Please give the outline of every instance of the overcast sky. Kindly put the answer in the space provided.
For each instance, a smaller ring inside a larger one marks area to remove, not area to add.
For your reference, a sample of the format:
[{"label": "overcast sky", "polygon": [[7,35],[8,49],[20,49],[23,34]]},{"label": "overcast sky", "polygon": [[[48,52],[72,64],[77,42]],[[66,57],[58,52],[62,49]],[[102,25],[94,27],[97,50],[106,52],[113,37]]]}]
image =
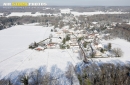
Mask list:
[{"label": "overcast sky", "polygon": [[5,3],[10,2],[15,2],[15,1],[19,2],[23,1],[30,2],[44,2],[48,4],[49,5],[55,5],[70,6],[76,6],[74,5],[83,6],[130,6],[130,0],[34,0],[36,1],[32,0],[0,0],[0,4],[2,5],[5,1]]}]

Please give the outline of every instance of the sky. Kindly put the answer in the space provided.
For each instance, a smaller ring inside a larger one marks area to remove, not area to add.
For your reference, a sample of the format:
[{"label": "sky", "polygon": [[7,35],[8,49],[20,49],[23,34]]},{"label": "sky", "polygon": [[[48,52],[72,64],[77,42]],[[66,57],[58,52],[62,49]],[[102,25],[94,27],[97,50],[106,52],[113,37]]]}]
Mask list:
[{"label": "sky", "polygon": [[2,5],[4,3],[19,2],[25,1],[26,2],[43,2],[48,4],[48,6],[52,5],[59,6],[130,6],[130,0],[34,0],[36,1],[32,0],[0,0],[0,4]]}]

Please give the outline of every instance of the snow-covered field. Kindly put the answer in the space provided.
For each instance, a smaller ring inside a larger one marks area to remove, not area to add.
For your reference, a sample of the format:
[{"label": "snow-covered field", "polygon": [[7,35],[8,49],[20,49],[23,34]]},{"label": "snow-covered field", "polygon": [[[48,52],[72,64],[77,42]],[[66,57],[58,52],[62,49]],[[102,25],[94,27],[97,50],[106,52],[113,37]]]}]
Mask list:
[{"label": "snow-covered field", "polygon": [[[70,13],[74,15],[75,16],[85,15],[89,16],[103,14],[125,14],[129,12],[104,12],[100,11],[96,12],[82,12],[70,11],[70,9],[68,10],[61,11],[61,13],[68,14],[66,13]],[[12,13],[6,16],[6,17],[19,16],[19,17],[26,16],[36,16],[47,15],[51,15],[53,14],[47,13],[48,14],[37,12],[34,14],[33,14],[30,12],[12,12]],[[57,13],[52,15],[56,16],[59,16],[61,14]]]},{"label": "snow-covered field", "polygon": [[95,12],[81,12],[83,13],[79,12],[72,11],[71,14],[73,14],[75,16],[85,15],[89,16],[102,14],[126,14],[128,12],[101,12],[103,11]]},{"label": "snow-covered field", "polygon": [[6,76],[8,77],[13,74],[12,73],[24,71],[30,69],[37,69],[43,66],[45,66],[47,67],[47,71],[51,71],[52,69],[52,67],[58,68],[62,71],[64,72],[65,71],[68,64],[68,63],[72,63],[74,65],[78,62],[79,62],[78,58],[78,54],[74,54],[72,50],[68,50],[52,49],[47,49],[43,51],[39,52],[39,51],[27,49],[30,43],[34,42],[34,41],[38,42],[48,37],[49,36],[51,31],[50,31],[52,27],[32,26],[34,25],[31,24],[29,25],[20,25],[16,26],[0,31],[0,78],[2,78]]},{"label": "snow-covered field", "polygon": [[[51,28],[52,27],[48,28],[45,28],[41,26],[24,25],[19,25],[17,26],[16,26],[6,29],[0,31],[0,48],[1,46],[0,51],[0,62],[10,57],[15,56],[16,57],[11,58],[9,59],[8,60],[1,63],[0,64],[0,72],[2,75],[2,72],[10,71],[10,72],[13,70],[9,70],[12,68],[14,71],[13,67],[17,67],[18,63],[21,63],[26,56],[27,58],[27,56],[30,51],[28,50],[27,49],[29,45],[30,44],[35,41],[36,41],[36,42],[44,39],[49,36]],[[20,51],[21,53],[17,55],[16,56],[14,55],[18,53],[19,53]],[[17,60],[18,62],[16,62]]]},{"label": "snow-covered field", "polygon": [[22,25],[18,25],[20,26],[16,26],[6,29],[5,29],[1,31],[0,32],[0,54],[1,58],[0,60],[2,60],[12,55],[13,54],[17,53],[28,48],[29,44],[30,44],[35,41],[36,41],[36,42],[44,39],[49,36],[49,35],[51,28],[52,27],[48,28],[43,28],[42,26],[38,26]]}]

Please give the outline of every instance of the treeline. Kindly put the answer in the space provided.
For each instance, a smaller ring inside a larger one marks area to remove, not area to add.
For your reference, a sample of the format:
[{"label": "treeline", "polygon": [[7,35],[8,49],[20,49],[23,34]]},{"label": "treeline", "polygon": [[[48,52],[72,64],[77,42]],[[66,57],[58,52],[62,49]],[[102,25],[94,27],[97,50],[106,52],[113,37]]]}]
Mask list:
[{"label": "treeline", "polygon": [[[80,85],[129,85],[130,83],[130,62],[126,63],[124,63],[120,61],[118,61],[120,62],[115,64],[111,63],[93,62],[87,64],[83,64],[82,62],[82,65],[76,66],[77,73],[79,81],[80,81]],[[117,61],[116,59],[115,63]]]},{"label": "treeline", "polygon": [[97,21],[95,22],[101,22],[101,21],[105,22],[105,21],[110,23],[113,22],[124,23],[128,21],[126,20],[130,20],[130,13],[126,14],[105,14],[95,15],[87,17],[87,20],[91,22]]},{"label": "treeline", "polygon": [[0,22],[0,30],[11,27],[11,26],[18,25],[26,24],[31,23],[35,23],[36,22],[41,24],[42,25],[46,25],[46,26],[50,25],[54,25],[60,21],[61,19],[62,21],[62,17],[58,17],[60,16],[56,17],[52,15],[53,16],[47,15],[43,15],[45,16],[38,16],[34,17],[30,16],[14,17],[1,17]]},{"label": "treeline", "polygon": [[89,12],[102,11],[107,12],[107,11],[111,12],[118,11],[126,12],[130,12],[130,7],[128,6],[106,6],[108,7],[104,6],[90,6],[86,7],[69,7],[71,8],[75,11],[82,12]]},{"label": "treeline", "polygon": [[112,34],[109,36],[112,38],[118,38],[116,37],[123,39],[124,39],[130,42],[130,25],[126,24],[118,24],[114,27],[112,28],[114,29],[109,29],[105,32],[108,33]]},{"label": "treeline", "polygon": [[74,66],[71,64],[69,64],[65,72],[62,71],[54,65],[54,67],[53,65],[50,72],[47,72],[46,66],[40,67],[39,69],[35,70],[33,68],[33,70],[31,73],[30,70],[25,71],[23,72],[19,72],[15,71],[14,73],[10,73],[12,74],[8,77],[4,78],[0,80],[0,85],[79,85],[78,79],[75,73]]},{"label": "treeline", "polygon": [[[0,6],[0,12],[7,14],[10,14],[12,12],[29,12],[36,13],[34,12],[48,13],[59,13],[60,12],[59,8],[55,8],[55,9],[52,7],[45,7],[37,6],[33,6],[29,7],[31,6],[27,7],[29,6],[25,7],[19,7],[15,8],[11,6],[12,7],[4,7]],[[46,10],[46,8],[47,8],[47,9]],[[48,10],[48,8],[49,8],[49,9]]]},{"label": "treeline", "polygon": [[16,21],[20,18],[18,17],[12,17],[8,18],[4,17],[1,17],[0,22],[0,30],[4,29],[5,28],[10,27],[15,24],[16,24]]}]

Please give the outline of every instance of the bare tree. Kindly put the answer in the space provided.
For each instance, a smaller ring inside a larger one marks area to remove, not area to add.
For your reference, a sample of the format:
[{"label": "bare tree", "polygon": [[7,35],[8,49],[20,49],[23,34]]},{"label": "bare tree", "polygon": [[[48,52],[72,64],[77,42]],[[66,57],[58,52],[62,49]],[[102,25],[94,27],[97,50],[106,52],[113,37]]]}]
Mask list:
[{"label": "bare tree", "polygon": [[115,48],[113,49],[113,53],[114,53],[116,57],[122,57],[123,55],[123,51],[119,48]]},{"label": "bare tree", "polygon": [[49,82],[50,78],[50,73],[46,73],[43,77],[42,85],[43,84],[44,85],[48,85],[50,81]]},{"label": "bare tree", "polygon": [[64,22],[62,20],[59,25],[59,28],[62,28],[64,26]]},{"label": "bare tree", "polygon": [[1,80],[0,81],[0,85],[14,85],[12,84],[10,79],[3,79]]},{"label": "bare tree", "polygon": [[73,83],[74,75],[73,77],[74,72],[74,68],[72,64],[71,65],[70,64],[66,73],[66,76],[70,82],[70,85],[73,85],[74,81]]}]

